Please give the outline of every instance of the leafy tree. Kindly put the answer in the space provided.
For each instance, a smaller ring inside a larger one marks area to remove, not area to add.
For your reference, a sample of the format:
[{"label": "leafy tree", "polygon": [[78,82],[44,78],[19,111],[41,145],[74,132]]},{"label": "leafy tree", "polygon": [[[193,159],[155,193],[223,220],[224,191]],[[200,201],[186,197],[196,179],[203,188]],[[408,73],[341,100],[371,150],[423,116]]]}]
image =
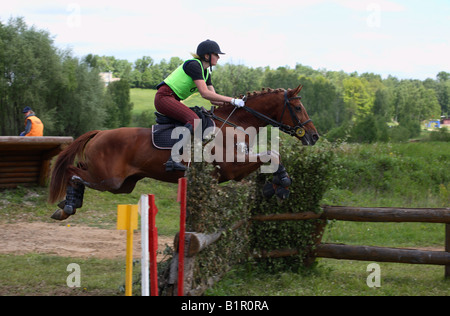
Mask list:
[{"label": "leafy tree", "polygon": [[393,97],[392,93],[389,89],[385,88],[380,88],[382,89],[377,90],[375,94],[375,98],[374,103],[372,110],[372,113],[377,116],[378,116],[384,120],[382,121],[388,122],[392,116],[393,110]]},{"label": "leafy tree", "polygon": [[22,18],[9,19],[8,25],[0,24],[0,42],[1,50],[0,67],[2,74],[0,81],[0,110],[2,114],[0,118],[0,127],[1,135],[16,135],[23,130],[24,123],[22,109],[26,106],[30,106],[40,117],[46,121],[45,133],[48,135],[51,131],[53,116],[51,109],[55,104],[53,92],[59,88],[60,68],[59,57],[48,32],[35,29],[34,27],[28,28]]},{"label": "leafy tree", "polygon": [[421,81],[417,80],[404,80],[400,82],[395,94],[395,105],[394,114],[398,122],[406,122],[415,121],[420,122],[427,119],[431,119],[440,116],[441,109],[435,91],[431,89],[426,89]]},{"label": "leafy tree", "polygon": [[263,82],[264,86],[274,88],[282,88],[286,89],[291,88],[295,88],[299,85],[298,78],[298,73],[294,70],[287,67],[280,67],[276,70],[271,70],[267,68],[264,74],[264,80]]},{"label": "leafy tree", "polygon": [[240,94],[244,94],[250,91],[260,90],[263,87],[261,79],[263,75],[263,72],[261,68],[253,69],[254,68],[249,68],[243,65],[237,65],[227,64],[223,66],[219,66],[213,71],[212,78],[213,84],[217,92],[224,95],[235,96],[239,96]]},{"label": "leafy tree", "polygon": [[142,57],[142,58],[135,61],[135,69],[141,73],[143,73],[151,66],[153,66],[154,62],[154,61],[151,57],[147,56]]},{"label": "leafy tree", "polygon": [[450,80],[445,80],[447,81],[439,81],[439,82],[436,87],[436,95],[441,108],[441,114],[445,116],[449,116],[450,112]]},{"label": "leafy tree", "polygon": [[437,78],[438,82],[445,82],[450,80],[450,73],[443,71],[442,71],[437,74]]},{"label": "leafy tree", "polygon": [[302,101],[315,125],[319,132],[319,133],[324,134],[340,124],[342,119],[345,118],[342,99],[338,93],[334,85],[326,78],[320,75],[313,78],[300,76],[298,80],[303,86],[301,94],[303,98]]},{"label": "leafy tree", "polygon": [[373,102],[369,93],[366,86],[367,84],[367,80],[363,79],[362,80],[356,77],[351,77],[343,80],[343,86],[344,89],[343,94],[343,99],[346,107],[351,113],[353,118],[356,119],[362,118],[366,116],[370,113]]},{"label": "leafy tree", "polygon": [[159,68],[161,72],[163,79],[164,79],[170,75],[174,70],[180,66],[183,62],[184,61],[177,57],[172,57],[168,62],[164,59],[157,65]]},{"label": "leafy tree", "polygon": [[131,112],[134,104],[130,102],[130,87],[129,83],[125,80],[121,80],[119,81],[113,82],[108,86],[107,93],[109,97],[107,110],[108,112],[106,120],[106,126],[109,128],[125,127],[129,125],[131,118]]},{"label": "leafy tree", "polygon": [[372,143],[377,141],[377,128],[375,119],[373,115],[367,115],[366,117],[360,120],[356,123],[351,131],[351,136],[350,140],[353,142],[364,143]]},{"label": "leafy tree", "polygon": [[58,125],[54,128],[59,135],[69,135],[77,137],[86,132],[91,130],[103,128],[106,115],[104,107],[104,84],[100,79],[98,71],[90,68],[88,64],[82,62],[77,58],[69,56],[65,56],[63,62],[63,88],[59,91],[58,100],[56,107]]}]

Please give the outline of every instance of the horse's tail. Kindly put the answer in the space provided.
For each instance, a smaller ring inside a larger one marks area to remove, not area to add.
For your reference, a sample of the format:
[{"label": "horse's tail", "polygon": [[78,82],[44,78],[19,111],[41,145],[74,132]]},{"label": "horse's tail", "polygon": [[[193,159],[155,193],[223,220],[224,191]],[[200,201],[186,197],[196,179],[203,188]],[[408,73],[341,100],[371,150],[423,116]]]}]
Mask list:
[{"label": "horse's tail", "polygon": [[71,177],[76,169],[73,165],[75,159],[79,154],[83,152],[84,148],[89,141],[101,131],[96,130],[84,134],[78,138],[70,145],[64,150],[60,153],[53,169],[49,191],[49,196],[48,201],[53,204],[65,196],[67,186]]}]

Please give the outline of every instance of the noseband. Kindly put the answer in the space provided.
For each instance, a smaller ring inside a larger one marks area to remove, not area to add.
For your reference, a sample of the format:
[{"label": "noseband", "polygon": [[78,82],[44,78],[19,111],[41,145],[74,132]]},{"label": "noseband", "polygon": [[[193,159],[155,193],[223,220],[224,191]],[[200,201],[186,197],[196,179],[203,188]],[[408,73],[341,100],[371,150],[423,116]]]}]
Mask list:
[{"label": "noseband", "polygon": [[[258,118],[275,127],[277,127],[283,132],[288,134],[292,136],[297,136],[301,138],[305,136],[306,131],[303,127],[309,123],[313,121],[310,119],[302,123],[300,121],[295,114],[294,110],[290,102],[291,100],[300,99],[302,97],[296,97],[288,98],[288,92],[289,91],[285,90],[284,95],[284,106],[282,114],[279,121],[274,120],[265,115],[246,106],[242,108],[254,116]],[[286,107],[288,109],[293,123],[294,127],[287,125],[282,123],[282,120],[286,111]]]}]

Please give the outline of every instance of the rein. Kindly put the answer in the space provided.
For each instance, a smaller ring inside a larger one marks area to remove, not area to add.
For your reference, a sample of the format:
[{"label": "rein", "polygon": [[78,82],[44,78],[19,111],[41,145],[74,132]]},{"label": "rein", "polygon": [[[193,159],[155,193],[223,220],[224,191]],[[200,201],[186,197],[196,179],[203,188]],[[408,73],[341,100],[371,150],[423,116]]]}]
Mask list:
[{"label": "rein", "polygon": [[[261,113],[246,106],[243,107],[244,110],[251,114],[255,117],[273,126],[273,127],[277,127],[283,132],[291,136],[305,137],[305,131],[304,126],[313,121],[310,119],[303,123],[302,124],[295,114],[290,101],[296,99],[301,99],[301,97],[288,98],[288,93],[285,89],[284,96],[284,106],[282,114],[279,121],[277,121]],[[235,124],[227,121],[234,112],[231,113],[229,117],[225,120],[217,116],[211,110],[210,116],[215,119],[236,128],[240,128]],[[283,118],[286,111],[286,107],[288,110],[294,125],[294,127],[284,124],[281,122]]]}]

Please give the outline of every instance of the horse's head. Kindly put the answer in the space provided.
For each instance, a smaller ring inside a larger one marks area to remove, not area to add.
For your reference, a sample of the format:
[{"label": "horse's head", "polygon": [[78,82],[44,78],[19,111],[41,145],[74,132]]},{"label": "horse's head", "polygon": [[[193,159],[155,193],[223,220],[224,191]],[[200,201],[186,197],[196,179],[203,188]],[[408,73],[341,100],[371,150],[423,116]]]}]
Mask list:
[{"label": "horse's head", "polygon": [[301,85],[295,89],[286,90],[282,89],[274,90],[270,89],[254,94],[249,94],[247,105],[244,109],[252,115],[268,124],[277,127],[282,131],[301,140],[304,145],[313,145],[319,140],[319,135],[312,121],[309,117],[298,95],[302,88]]},{"label": "horse's head", "polygon": [[298,95],[302,89],[303,85],[299,85],[296,89],[286,91],[284,94],[284,105],[281,113],[281,117],[280,121],[284,124],[288,125],[294,128],[294,136],[302,141],[303,145],[314,145],[319,139],[319,135],[304,106],[301,101],[301,97]]}]

